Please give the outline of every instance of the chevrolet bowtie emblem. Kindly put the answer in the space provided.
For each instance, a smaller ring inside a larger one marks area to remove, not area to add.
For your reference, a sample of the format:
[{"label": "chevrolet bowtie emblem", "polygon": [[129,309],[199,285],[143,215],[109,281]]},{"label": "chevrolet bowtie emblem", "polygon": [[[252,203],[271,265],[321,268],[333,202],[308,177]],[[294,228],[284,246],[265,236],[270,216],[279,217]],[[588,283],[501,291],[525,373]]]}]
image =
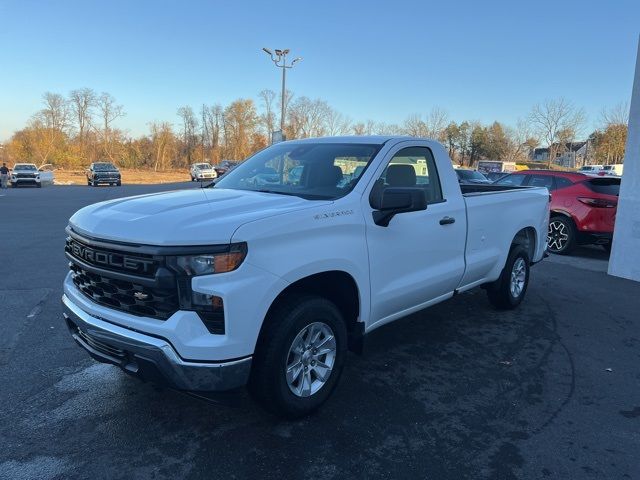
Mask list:
[{"label": "chevrolet bowtie emblem", "polygon": [[142,292],[135,292],[134,295],[135,298],[139,300],[146,300],[149,296],[149,295]]}]

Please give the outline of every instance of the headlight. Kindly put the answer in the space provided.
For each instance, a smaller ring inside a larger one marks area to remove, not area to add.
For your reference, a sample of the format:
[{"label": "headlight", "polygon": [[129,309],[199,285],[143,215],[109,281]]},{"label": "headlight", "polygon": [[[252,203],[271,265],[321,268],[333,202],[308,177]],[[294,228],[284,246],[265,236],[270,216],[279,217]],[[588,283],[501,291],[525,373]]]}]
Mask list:
[{"label": "headlight", "polygon": [[224,252],[210,254],[206,253],[191,255],[173,257],[173,262],[174,267],[189,276],[194,276],[229,272],[238,268],[246,257],[247,249],[246,243],[230,244],[228,251]]}]

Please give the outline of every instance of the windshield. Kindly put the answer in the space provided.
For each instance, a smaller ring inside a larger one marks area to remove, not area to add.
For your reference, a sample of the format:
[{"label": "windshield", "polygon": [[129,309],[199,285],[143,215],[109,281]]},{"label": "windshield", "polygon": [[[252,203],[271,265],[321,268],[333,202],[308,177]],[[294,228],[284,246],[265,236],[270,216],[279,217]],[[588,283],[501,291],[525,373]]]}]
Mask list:
[{"label": "windshield", "polygon": [[458,176],[460,178],[466,180],[475,180],[486,181],[487,179],[483,174],[477,171],[469,170],[457,170]]},{"label": "windshield", "polygon": [[212,169],[211,165],[207,163],[199,163],[201,164],[197,164],[194,166],[198,169],[204,170],[207,169]]},{"label": "windshield", "polygon": [[95,163],[93,167],[94,171],[112,171],[116,170],[116,168],[113,164],[109,163]]},{"label": "windshield", "polygon": [[14,166],[14,170],[29,171],[36,171],[37,169],[35,165],[31,164],[17,164]]},{"label": "windshield", "polygon": [[267,148],[254,155],[222,177],[213,187],[218,188],[258,191],[277,194],[294,195],[309,199],[334,199],[342,197],[353,189],[365,169],[380,149],[382,145],[326,143],[280,143]]},{"label": "windshield", "polygon": [[34,172],[38,170],[35,165],[32,165],[28,163],[19,163],[12,168],[15,170],[21,170],[29,172]]}]

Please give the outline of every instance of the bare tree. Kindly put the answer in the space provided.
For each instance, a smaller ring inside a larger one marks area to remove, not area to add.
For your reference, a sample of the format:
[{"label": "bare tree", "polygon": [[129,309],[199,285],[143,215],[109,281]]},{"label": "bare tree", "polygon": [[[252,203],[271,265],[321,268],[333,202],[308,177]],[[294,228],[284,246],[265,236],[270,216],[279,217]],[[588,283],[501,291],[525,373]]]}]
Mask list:
[{"label": "bare tree", "polygon": [[91,88],[83,88],[81,89],[72,90],[69,95],[69,101],[73,115],[74,115],[78,131],[78,138],[80,146],[80,156],[84,158],[85,136],[87,131],[92,123],[93,109],[96,105],[96,94]]},{"label": "bare tree", "polygon": [[69,126],[69,121],[70,117],[69,112],[69,105],[65,98],[62,95],[49,92],[46,92],[43,96],[44,108],[36,115],[42,122],[45,127],[63,132],[67,130]]},{"label": "bare tree", "polygon": [[578,134],[581,130],[585,122],[585,114],[583,109],[577,108],[570,102],[562,98],[552,100],[548,100],[543,103],[534,106],[529,116],[529,120],[534,130],[538,135],[541,141],[547,144],[549,149],[549,154],[548,167],[565,146],[560,143],[566,141],[568,131],[572,133],[572,137]]},{"label": "bare tree", "polygon": [[107,92],[103,92],[96,98],[96,106],[98,110],[100,126],[95,128],[101,138],[102,153],[108,157],[111,161],[115,161],[116,152],[119,148],[118,142],[118,138],[121,132],[114,129],[112,125],[115,120],[125,115],[123,106],[117,104],[115,98]]},{"label": "bare tree", "polygon": [[333,136],[342,135],[348,135],[351,131],[351,126],[352,122],[350,118],[347,117],[335,109],[331,107],[327,110],[325,119],[326,125],[326,129],[327,135]]},{"label": "bare tree", "polygon": [[166,169],[171,159],[173,150],[175,146],[175,138],[171,126],[168,122],[154,122],[150,124],[152,145],[153,145],[153,153],[154,171]]},{"label": "bare tree", "polygon": [[621,102],[616,105],[610,108],[603,108],[600,115],[603,129],[607,129],[605,128],[612,125],[627,125],[629,120],[629,111],[630,111],[628,102]]},{"label": "bare tree", "polygon": [[539,143],[532,131],[531,125],[526,119],[518,118],[515,128],[506,127],[505,132],[508,138],[507,148],[505,154],[505,159],[511,161],[517,161],[526,160],[528,157]]},{"label": "bare tree", "polygon": [[188,163],[192,164],[192,157],[197,141],[196,136],[196,132],[198,125],[193,109],[189,106],[184,106],[177,109],[177,114],[181,117],[183,126],[183,136],[184,152]]},{"label": "bare tree", "polygon": [[448,122],[448,113],[443,109],[435,105],[430,111],[425,123],[427,131],[427,136],[434,139],[441,140],[444,138],[444,131]]},{"label": "bare tree", "polygon": [[275,130],[276,122],[276,115],[274,109],[274,103],[276,99],[276,93],[268,88],[259,92],[259,97],[262,103],[263,111],[262,115],[260,117],[260,121],[265,130],[268,139],[271,141],[272,135]]}]

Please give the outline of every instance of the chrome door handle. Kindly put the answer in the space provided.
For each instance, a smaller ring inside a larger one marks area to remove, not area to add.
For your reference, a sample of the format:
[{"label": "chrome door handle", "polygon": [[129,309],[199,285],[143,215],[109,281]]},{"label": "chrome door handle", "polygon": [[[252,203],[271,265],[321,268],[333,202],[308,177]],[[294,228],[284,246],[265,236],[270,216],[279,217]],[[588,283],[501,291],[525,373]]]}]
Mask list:
[{"label": "chrome door handle", "polygon": [[447,216],[445,216],[439,221],[440,225],[446,225],[455,223],[455,218]]}]

